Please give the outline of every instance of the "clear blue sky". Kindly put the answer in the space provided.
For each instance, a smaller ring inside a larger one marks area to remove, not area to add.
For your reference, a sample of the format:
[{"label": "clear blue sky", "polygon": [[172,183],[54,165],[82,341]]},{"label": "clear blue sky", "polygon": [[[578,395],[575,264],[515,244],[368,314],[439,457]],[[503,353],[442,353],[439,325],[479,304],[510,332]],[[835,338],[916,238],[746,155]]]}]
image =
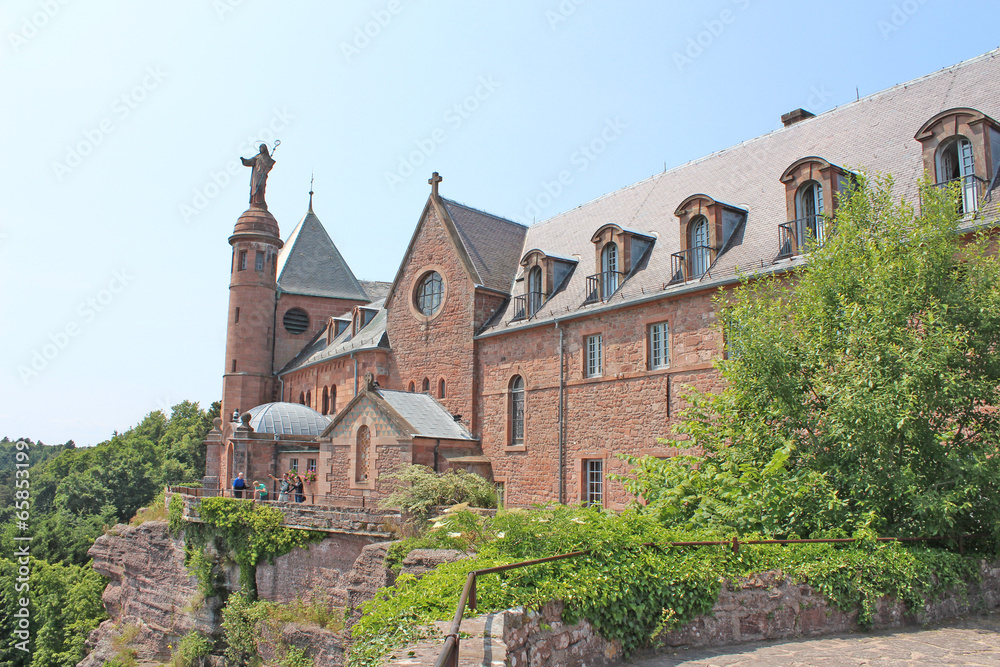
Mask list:
[{"label": "clear blue sky", "polygon": [[[240,0],[90,3],[79,0],[6,0],[0,7],[0,118],[4,136],[0,164],[0,435],[92,445],[138,422],[145,414],[189,398],[206,406],[221,395],[230,255],[227,238],[248,200],[249,170],[226,166],[254,152],[254,139],[281,140],[266,192],[269,205],[286,236],[306,210],[310,176],[315,171],[315,210],[359,278],[392,280],[427,194],[430,171],[442,172],[442,195],[517,220],[544,219],[653,174],[777,128],[780,114],[802,106],[818,113],[998,47],[996,2],[927,0],[820,3],[722,0],[694,3],[669,2],[388,0],[344,2]],[[569,169],[573,180],[550,199],[544,185]],[[579,151],[603,134],[612,139],[599,155]]]}]

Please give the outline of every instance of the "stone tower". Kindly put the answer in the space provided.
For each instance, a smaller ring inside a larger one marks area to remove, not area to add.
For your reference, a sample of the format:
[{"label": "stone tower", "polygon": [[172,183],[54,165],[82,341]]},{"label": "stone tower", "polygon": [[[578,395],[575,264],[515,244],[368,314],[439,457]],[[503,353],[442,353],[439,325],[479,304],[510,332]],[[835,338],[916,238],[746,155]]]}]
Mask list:
[{"label": "stone tower", "polygon": [[276,303],[276,269],[278,253],[282,246],[277,222],[263,201],[255,202],[251,199],[251,207],[239,217],[229,242],[233,248],[228,316],[225,370],[221,414],[225,423],[232,423],[234,411],[244,412],[255,406],[271,401],[274,387],[273,370],[275,307]]}]

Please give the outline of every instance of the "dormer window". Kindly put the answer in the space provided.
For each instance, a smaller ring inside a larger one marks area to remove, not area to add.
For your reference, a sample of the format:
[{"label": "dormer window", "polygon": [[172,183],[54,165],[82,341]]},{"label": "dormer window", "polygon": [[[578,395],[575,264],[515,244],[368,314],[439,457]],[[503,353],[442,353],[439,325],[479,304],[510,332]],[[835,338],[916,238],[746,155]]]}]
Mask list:
[{"label": "dormer window", "polygon": [[959,207],[959,212],[963,214],[973,212],[978,208],[978,187],[972,143],[962,135],[944,142],[937,152],[936,161],[936,184],[941,187],[949,186],[957,183],[960,192]]},{"label": "dormer window", "polygon": [[830,231],[830,219],[841,195],[849,186],[853,176],[851,172],[820,157],[810,156],[798,160],[786,169],[780,178],[786,188],[786,222],[779,225],[779,247],[778,258],[792,257],[821,246],[826,242]]},{"label": "dormer window", "polygon": [[602,249],[601,256],[602,292],[605,299],[616,291],[621,281],[620,276],[618,258],[618,249],[617,244],[613,242],[608,242]]},{"label": "dormer window", "polygon": [[655,240],[653,236],[611,224],[607,224],[598,229],[591,240],[595,244],[597,273],[587,277],[585,303],[605,301],[615,294],[628,277],[644,265]]},{"label": "dormer window", "polygon": [[989,180],[996,174],[1000,158],[1000,124],[977,110],[969,108],[953,108],[935,115],[918,130],[914,138],[922,143],[924,170],[939,187],[956,186],[959,191],[958,209],[961,214],[968,214],[977,211]]},{"label": "dormer window", "polygon": [[671,283],[700,278],[708,273],[718,257],[729,247],[742,242],[742,231],[747,215],[746,209],[720,202],[704,194],[695,194],[684,200],[674,213],[680,221],[681,250],[671,255]]},{"label": "dormer window", "polygon": [[528,272],[527,297],[527,309],[529,317],[533,316],[541,307],[545,296],[543,289],[543,277],[541,267],[536,265]]},{"label": "dormer window", "polygon": [[796,231],[798,238],[807,243],[812,242],[821,247],[825,240],[825,227],[823,215],[824,210],[823,191],[822,185],[816,181],[809,181],[799,189],[796,202],[796,218],[797,224]]},{"label": "dormer window", "polygon": [[711,251],[708,219],[702,214],[693,219],[689,226],[689,242],[688,247],[690,255],[690,277],[698,277],[706,273],[711,262]]},{"label": "dormer window", "polygon": [[575,268],[577,260],[548,254],[536,248],[525,253],[520,263],[524,272],[517,282],[523,282],[523,292],[513,298],[513,321],[533,317],[541,310],[549,298],[563,288]]}]

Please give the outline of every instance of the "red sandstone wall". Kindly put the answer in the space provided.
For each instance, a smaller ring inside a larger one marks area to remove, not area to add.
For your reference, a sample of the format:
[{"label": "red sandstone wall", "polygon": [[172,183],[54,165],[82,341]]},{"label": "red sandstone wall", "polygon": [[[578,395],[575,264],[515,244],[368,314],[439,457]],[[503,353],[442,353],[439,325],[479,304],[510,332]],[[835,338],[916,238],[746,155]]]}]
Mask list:
[{"label": "red sandstone wall", "polygon": [[[473,395],[474,343],[477,303],[475,289],[456,252],[455,247],[435,208],[431,206],[404,266],[402,275],[388,305],[388,332],[394,356],[390,387],[406,390],[412,380],[418,392],[425,377],[429,379],[431,394],[439,398],[438,383],[443,378],[446,384],[446,396],[439,401],[453,414],[462,414],[464,423],[469,427],[473,419]],[[417,283],[429,269],[438,271],[444,279],[444,299],[439,311],[430,318],[422,317],[413,304],[413,295]]]},{"label": "red sandstone wall", "polygon": [[[581,467],[584,458],[601,458],[605,460],[606,504],[617,508],[629,500],[620,485],[607,479],[608,474],[626,472],[614,453],[673,455],[677,448],[658,444],[657,439],[670,437],[670,428],[683,404],[681,395],[688,385],[715,391],[723,384],[710,362],[723,348],[711,303],[712,290],[699,294],[623,309],[589,318],[563,323],[565,384],[566,502],[577,502],[581,497]],[[558,428],[559,332],[551,324],[509,335],[479,339],[477,371],[482,389],[482,405],[479,414],[483,452],[492,459],[495,478],[504,482],[509,506],[558,500]],[[526,382],[525,445],[508,447],[508,385],[514,374],[520,374]],[[647,371],[647,326],[660,321],[670,322],[671,364],[669,370]],[[604,371],[601,378],[584,378],[584,336],[600,332],[603,337]]]},{"label": "red sandstone wall", "polygon": [[[348,356],[299,370],[284,377],[284,392],[281,400],[298,404],[301,394],[309,392],[311,399],[308,406],[323,413],[323,388],[326,387],[331,396],[330,404],[327,415],[333,416],[347,405],[354,396],[354,360]],[[373,373],[380,386],[390,388],[390,367],[389,354],[382,350],[370,350],[356,353],[355,357],[358,362],[358,383],[360,387],[367,372]],[[336,386],[336,401],[333,400],[332,386]]]},{"label": "red sandstone wall", "polygon": [[[278,299],[277,311],[274,317],[276,335],[274,355],[274,372],[278,371],[286,364],[321,330],[325,328],[330,317],[338,317],[350,312],[354,306],[364,304],[360,301],[348,300],[290,294],[281,294]],[[282,323],[286,312],[297,307],[305,310],[309,316],[309,328],[301,334],[292,334],[285,329]]]}]

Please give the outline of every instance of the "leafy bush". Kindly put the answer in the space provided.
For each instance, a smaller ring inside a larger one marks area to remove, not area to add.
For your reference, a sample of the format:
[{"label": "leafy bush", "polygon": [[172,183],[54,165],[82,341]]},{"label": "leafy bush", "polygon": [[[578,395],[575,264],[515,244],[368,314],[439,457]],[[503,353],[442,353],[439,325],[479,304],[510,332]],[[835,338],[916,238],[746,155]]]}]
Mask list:
[{"label": "leafy bush", "polygon": [[267,617],[266,603],[262,601],[254,602],[249,595],[239,591],[229,597],[226,605],[222,610],[222,626],[226,643],[225,658],[232,664],[238,667],[249,665],[258,658],[258,638],[260,634],[258,627]]},{"label": "leafy bush", "polygon": [[174,667],[200,667],[203,663],[203,659],[209,655],[212,649],[213,644],[209,637],[197,631],[191,631],[180,640],[174,659]]},{"label": "leafy bush", "polygon": [[155,496],[148,506],[141,508],[132,519],[128,520],[130,525],[138,525],[150,521],[161,521],[168,520],[168,512],[165,497],[165,487]]},{"label": "leafy bush", "polygon": [[848,533],[869,526],[883,534],[900,536],[989,533],[1000,546],[1000,426],[992,406],[1000,405],[1000,260],[987,234],[957,235],[956,192],[922,185],[920,212],[893,197],[891,180],[858,175],[858,186],[840,199],[830,237],[792,277],[755,277],[717,299],[730,355],[717,363],[728,385],[719,395],[700,395],[679,430],[709,454],[703,472],[682,461],[654,468],[646,463],[633,489],[661,504],[661,517],[679,526],[704,521],[721,528],[749,527],[772,534],[810,534],[843,526]]},{"label": "leafy bush", "polygon": [[428,467],[419,465],[410,465],[388,478],[397,481],[397,489],[383,501],[381,506],[401,509],[403,513],[412,516],[419,522],[425,520],[433,507],[461,504],[482,508],[497,508],[499,501],[496,488],[486,479],[478,475],[461,470],[450,469],[442,473],[436,473]]},{"label": "leafy bush", "polygon": [[[858,535],[865,538],[860,544],[744,545],[736,555],[727,546],[661,548],[647,544],[726,539],[728,534],[672,530],[659,523],[657,513],[634,508],[616,515],[592,508],[550,507],[545,509],[500,511],[494,518],[470,517],[447,519],[425,536],[429,545],[454,539],[457,531],[478,554],[473,558],[443,565],[418,580],[401,574],[395,585],[364,606],[364,613],[352,630],[353,643],[347,663],[355,667],[377,665],[386,653],[419,637],[422,626],[452,617],[469,571],[561,553],[591,549],[588,555],[479,577],[477,588],[478,609],[469,616],[523,605],[532,608],[551,600],[565,600],[564,620],[571,623],[586,617],[605,638],[620,640],[627,654],[649,643],[658,633],[710,610],[717,599],[720,581],[778,568],[795,580],[813,585],[842,610],[861,609],[860,624],[870,623],[876,599],[890,594],[910,604],[921,604],[951,587],[960,589],[979,576],[977,561],[942,550],[874,542],[871,532]],[[455,530],[461,524],[478,526],[473,530]]]},{"label": "leafy bush", "polygon": [[[274,507],[232,498],[210,497],[201,499],[198,512],[203,523],[191,523],[184,526],[186,543],[195,548],[202,548],[212,541],[223,551],[231,552],[241,571],[240,580],[244,590],[252,596],[256,597],[256,567],[259,562],[273,562],[274,558],[287,553],[297,547],[305,547],[326,537],[322,532],[287,528],[283,525],[285,517],[280,510]],[[195,554],[193,563],[203,575],[208,574],[201,583],[206,592],[210,587],[211,564]],[[181,501],[177,495],[171,501],[170,514],[174,517],[174,501]]]}]

